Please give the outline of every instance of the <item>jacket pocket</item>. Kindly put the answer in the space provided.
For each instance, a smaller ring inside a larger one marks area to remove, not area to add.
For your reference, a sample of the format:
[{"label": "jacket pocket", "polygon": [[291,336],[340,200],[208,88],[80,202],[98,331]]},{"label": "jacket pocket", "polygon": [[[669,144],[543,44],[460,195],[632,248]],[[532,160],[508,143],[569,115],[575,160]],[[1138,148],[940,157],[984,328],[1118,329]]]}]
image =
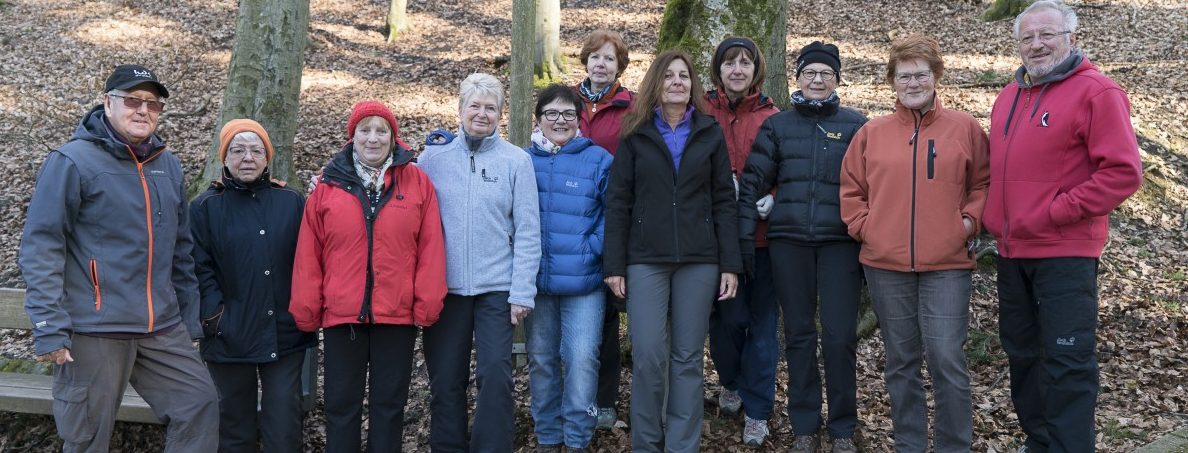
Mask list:
[{"label": "jacket pocket", "polygon": [[927,179],[931,180],[935,178],[935,162],[936,156],[935,139],[928,139],[927,156]]},{"label": "jacket pocket", "polygon": [[83,383],[77,383],[71,382],[67,379],[55,379],[52,391],[54,399],[52,405],[56,427],[59,435],[68,443],[84,443],[90,441],[95,435],[96,427],[90,413],[88,401],[89,384]]},{"label": "jacket pocket", "polygon": [[217,310],[212,316],[202,319],[201,322],[204,335],[208,338],[212,338],[220,334],[219,328],[225,309],[225,304],[220,304]]},{"label": "jacket pocket", "polygon": [[101,289],[97,260],[92,258],[89,263],[89,271],[95,297],[95,309],[96,311],[100,310],[102,306]]}]

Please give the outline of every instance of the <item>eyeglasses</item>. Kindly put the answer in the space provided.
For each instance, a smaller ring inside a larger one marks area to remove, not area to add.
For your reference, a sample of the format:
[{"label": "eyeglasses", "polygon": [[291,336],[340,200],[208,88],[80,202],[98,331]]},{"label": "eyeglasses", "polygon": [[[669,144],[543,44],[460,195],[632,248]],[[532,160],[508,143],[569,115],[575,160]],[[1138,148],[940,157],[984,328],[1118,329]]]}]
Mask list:
[{"label": "eyeglasses", "polygon": [[546,120],[551,121],[556,121],[560,118],[562,118],[566,121],[573,121],[577,119],[578,115],[576,110],[567,110],[563,111],[549,110],[541,112],[541,116]]},{"label": "eyeglasses", "polygon": [[1041,31],[1034,34],[1030,34],[1022,37],[1018,40],[1021,45],[1030,45],[1037,39],[1043,43],[1048,43],[1060,36],[1069,34],[1072,32],[1067,30],[1058,32],[1052,31]]},{"label": "eyeglasses", "polygon": [[249,155],[254,159],[263,159],[266,155],[266,150],[262,148],[233,148],[228,150],[228,156],[238,159],[246,159]]},{"label": "eyeglasses", "polygon": [[148,111],[155,113],[159,113],[163,111],[165,104],[164,102],[153,100],[143,99],[135,97],[108,93],[107,95],[112,97],[121,98],[125,107],[134,110],[138,110],[143,104],[147,104]]},{"label": "eyeglasses", "polygon": [[800,79],[807,81],[811,81],[820,76],[821,80],[825,82],[831,81],[835,79],[836,73],[832,71],[825,71],[805,70],[800,73]]},{"label": "eyeglasses", "polygon": [[912,74],[903,73],[899,74],[894,78],[895,82],[901,85],[908,85],[913,79],[918,83],[923,83],[927,82],[931,79],[932,75],[930,71],[929,71]]}]

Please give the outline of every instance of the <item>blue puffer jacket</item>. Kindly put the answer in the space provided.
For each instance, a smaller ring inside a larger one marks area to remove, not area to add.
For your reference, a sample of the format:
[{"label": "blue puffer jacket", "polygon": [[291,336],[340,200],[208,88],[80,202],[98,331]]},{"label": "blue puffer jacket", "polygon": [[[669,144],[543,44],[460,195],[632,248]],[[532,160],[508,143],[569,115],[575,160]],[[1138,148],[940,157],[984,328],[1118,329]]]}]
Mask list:
[{"label": "blue puffer jacket", "polygon": [[531,157],[535,170],[539,196],[542,255],[537,281],[538,293],[554,295],[583,295],[599,289],[602,284],[602,256],[604,236],[604,208],[607,184],[612,157],[606,149],[596,145],[588,138],[578,136],[565,144],[556,154],[533,145],[526,149]]}]

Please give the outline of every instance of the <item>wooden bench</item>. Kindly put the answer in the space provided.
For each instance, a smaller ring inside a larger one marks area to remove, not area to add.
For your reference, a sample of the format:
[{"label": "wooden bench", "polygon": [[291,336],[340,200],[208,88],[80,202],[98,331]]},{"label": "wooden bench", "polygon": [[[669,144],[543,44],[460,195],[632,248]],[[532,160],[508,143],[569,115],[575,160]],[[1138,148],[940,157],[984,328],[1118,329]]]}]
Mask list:
[{"label": "wooden bench", "polygon": [[[39,414],[52,414],[52,376],[44,375],[0,372],[0,411]],[[0,329],[32,330],[32,326],[24,309],[25,290],[0,287]],[[117,414],[117,420],[124,421],[157,424],[161,422],[144,399],[128,386]],[[317,348],[311,348],[306,351],[301,373],[302,393],[302,408],[307,411],[313,407],[316,397],[317,373]]]}]

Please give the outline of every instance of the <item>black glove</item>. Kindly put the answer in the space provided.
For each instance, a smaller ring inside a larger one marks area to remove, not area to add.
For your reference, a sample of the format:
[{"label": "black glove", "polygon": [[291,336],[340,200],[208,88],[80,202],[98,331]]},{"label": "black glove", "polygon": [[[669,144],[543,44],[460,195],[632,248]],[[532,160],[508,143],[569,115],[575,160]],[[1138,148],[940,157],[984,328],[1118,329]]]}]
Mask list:
[{"label": "black glove", "polygon": [[744,272],[744,276],[749,279],[754,277],[755,267],[755,251],[754,242],[744,240],[740,242],[740,250]]}]

